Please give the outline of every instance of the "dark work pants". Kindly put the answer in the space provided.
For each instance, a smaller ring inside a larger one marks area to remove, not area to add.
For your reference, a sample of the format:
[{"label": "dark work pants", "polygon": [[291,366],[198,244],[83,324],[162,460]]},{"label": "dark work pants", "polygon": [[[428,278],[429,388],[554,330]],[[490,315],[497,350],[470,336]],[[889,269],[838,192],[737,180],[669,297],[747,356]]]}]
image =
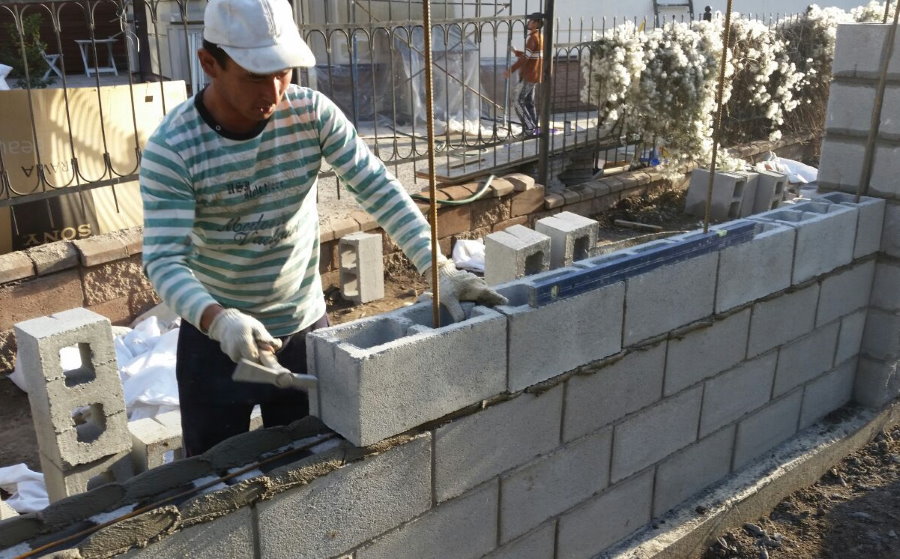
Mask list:
[{"label": "dark work pants", "polygon": [[[176,372],[179,391],[182,429],[185,457],[200,454],[231,436],[249,431],[250,415],[255,404],[260,404],[264,426],[284,425],[308,415],[309,407],[307,393],[293,389],[281,389],[272,385],[232,381],[231,377],[236,365],[221,349],[219,342],[213,340],[183,320],[178,337]],[[328,325],[327,317],[323,316],[311,326],[291,336],[282,339],[283,346],[277,354],[278,361],[294,373],[306,373],[306,352],[305,335],[311,331]]]},{"label": "dark work pants", "polygon": [[535,107],[535,89],[537,84],[532,82],[522,81],[515,108],[516,112],[522,122],[524,133],[533,133],[538,126],[538,118]]}]

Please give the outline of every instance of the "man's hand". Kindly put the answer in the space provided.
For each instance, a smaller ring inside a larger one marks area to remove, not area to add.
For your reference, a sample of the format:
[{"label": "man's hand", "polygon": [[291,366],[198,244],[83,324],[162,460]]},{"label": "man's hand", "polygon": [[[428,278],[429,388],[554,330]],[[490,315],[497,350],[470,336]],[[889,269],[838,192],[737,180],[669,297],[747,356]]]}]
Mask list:
[{"label": "man's hand", "polygon": [[441,302],[447,309],[454,321],[458,322],[466,319],[465,314],[459,301],[473,301],[484,306],[493,306],[507,303],[507,299],[489,287],[484,280],[467,271],[457,269],[452,260],[441,258],[438,262],[438,274]]},{"label": "man's hand", "polygon": [[219,342],[223,351],[236,363],[242,358],[259,361],[260,346],[269,346],[271,351],[281,348],[281,342],[269,334],[265,327],[257,320],[235,309],[226,309],[216,315],[209,326],[208,333],[210,338]]}]

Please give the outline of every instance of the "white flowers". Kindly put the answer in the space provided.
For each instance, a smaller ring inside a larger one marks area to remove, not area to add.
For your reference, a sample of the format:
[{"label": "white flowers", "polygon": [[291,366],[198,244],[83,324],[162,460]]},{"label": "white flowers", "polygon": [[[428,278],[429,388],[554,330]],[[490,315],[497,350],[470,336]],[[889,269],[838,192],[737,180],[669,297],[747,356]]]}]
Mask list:
[{"label": "white flowers", "polygon": [[[721,19],[711,22],[667,23],[646,33],[628,22],[585,45],[581,61],[583,84],[581,99],[600,108],[601,126],[608,127],[624,121],[626,132],[663,145],[669,164],[677,167],[685,163],[707,163],[711,154],[718,76],[722,50],[722,23]],[[767,24],[733,15],[723,96],[722,144],[731,145],[765,137],[778,140],[786,126],[796,128],[799,121],[818,111],[823,111],[831,70],[837,23],[849,21],[882,21],[884,3],[871,2],[867,6],[848,13],[836,8],[821,8],[812,4],[803,16],[772,24]],[[741,162],[726,155],[719,160],[719,168],[739,166]],[[808,128],[824,124],[803,122]]]}]

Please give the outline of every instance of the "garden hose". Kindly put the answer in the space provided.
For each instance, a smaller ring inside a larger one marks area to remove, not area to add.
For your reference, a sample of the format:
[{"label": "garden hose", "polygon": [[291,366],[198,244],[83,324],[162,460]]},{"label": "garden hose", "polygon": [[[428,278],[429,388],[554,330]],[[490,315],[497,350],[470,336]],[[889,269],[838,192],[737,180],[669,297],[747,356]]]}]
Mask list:
[{"label": "garden hose", "polygon": [[[441,205],[453,205],[457,206],[467,204],[475,201],[481,198],[488,189],[496,175],[491,174],[487,179],[483,185],[470,197],[460,200],[434,200]],[[412,194],[409,196],[418,201],[431,202],[432,198],[418,194]]]}]

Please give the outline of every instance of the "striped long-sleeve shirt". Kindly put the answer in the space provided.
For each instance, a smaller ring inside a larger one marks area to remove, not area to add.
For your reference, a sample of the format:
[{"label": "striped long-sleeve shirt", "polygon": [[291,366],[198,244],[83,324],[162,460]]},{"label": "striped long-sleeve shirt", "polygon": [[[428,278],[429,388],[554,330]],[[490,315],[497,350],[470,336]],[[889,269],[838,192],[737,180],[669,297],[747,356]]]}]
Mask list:
[{"label": "striped long-sleeve shirt", "polygon": [[431,265],[428,223],[399,183],[358,137],[355,129],[333,102],[318,92],[292,84],[261,133],[250,139],[234,140],[219,134],[203,119],[193,98],[171,111],[149,139],[142,156],[140,184],[144,207],[143,265],[157,293],[178,314],[198,327],[203,310],[214,302],[228,308],[236,308],[259,319],[274,336],[286,336],[307,327],[326,312],[319,272],[319,226],[316,199],[317,175],[323,160],[329,163],[360,204],[398,244],[420,272]]}]

